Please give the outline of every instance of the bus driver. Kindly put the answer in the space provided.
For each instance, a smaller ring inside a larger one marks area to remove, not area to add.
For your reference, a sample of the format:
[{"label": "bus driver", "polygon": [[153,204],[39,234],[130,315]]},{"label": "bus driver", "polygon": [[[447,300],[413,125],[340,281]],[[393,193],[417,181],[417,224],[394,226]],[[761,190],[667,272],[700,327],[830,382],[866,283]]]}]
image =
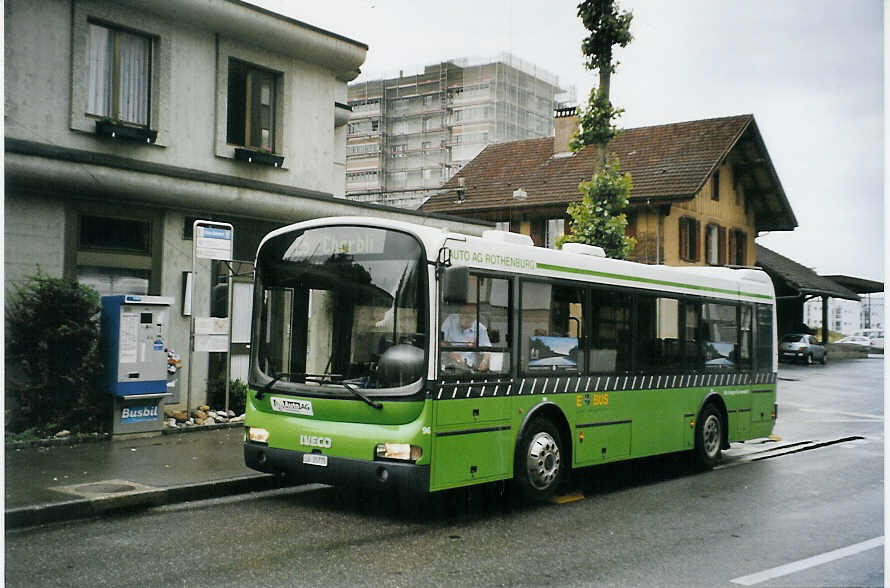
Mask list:
[{"label": "bus driver", "polygon": [[[443,321],[441,331],[444,342],[456,346],[477,348],[478,347],[490,347],[491,343],[489,339],[486,326],[476,320],[476,306],[472,304],[461,305],[458,313],[451,314]],[[448,366],[458,366],[475,371],[488,371],[490,353],[450,351],[443,359],[448,359]]]}]

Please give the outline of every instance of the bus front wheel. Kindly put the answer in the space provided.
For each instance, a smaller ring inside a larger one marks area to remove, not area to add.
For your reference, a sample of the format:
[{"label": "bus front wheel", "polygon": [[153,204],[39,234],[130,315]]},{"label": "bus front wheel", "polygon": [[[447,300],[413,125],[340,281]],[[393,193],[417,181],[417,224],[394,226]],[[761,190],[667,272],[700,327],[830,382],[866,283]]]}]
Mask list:
[{"label": "bus front wheel", "polygon": [[720,460],[722,449],[724,423],[720,412],[714,404],[708,404],[703,410],[696,424],[695,443],[695,454],[697,463],[705,469],[713,468]]},{"label": "bus front wheel", "polygon": [[545,501],[551,498],[564,477],[565,467],[560,435],[556,427],[548,419],[540,418],[530,423],[521,437],[516,457],[515,474],[520,490],[524,498],[533,501]]}]

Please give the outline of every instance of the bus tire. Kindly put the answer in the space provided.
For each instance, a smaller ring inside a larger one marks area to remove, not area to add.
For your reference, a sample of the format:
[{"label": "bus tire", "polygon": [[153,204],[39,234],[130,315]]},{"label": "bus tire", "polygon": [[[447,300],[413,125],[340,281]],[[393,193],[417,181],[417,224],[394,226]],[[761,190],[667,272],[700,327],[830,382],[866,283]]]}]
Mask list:
[{"label": "bus tire", "polygon": [[527,500],[539,502],[550,500],[565,477],[566,465],[564,458],[566,456],[558,429],[551,421],[545,418],[537,418],[528,424],[519,441],[516,456],[514,472],[522,497]]},{"label": "bus tire", "polygon": [[713,403],[709,403],[703,409],[696,424],[695,433],[695,456],[697,464],[704,469],[712,469],[721,459],[724,429],[725,425],[719,410]]}]

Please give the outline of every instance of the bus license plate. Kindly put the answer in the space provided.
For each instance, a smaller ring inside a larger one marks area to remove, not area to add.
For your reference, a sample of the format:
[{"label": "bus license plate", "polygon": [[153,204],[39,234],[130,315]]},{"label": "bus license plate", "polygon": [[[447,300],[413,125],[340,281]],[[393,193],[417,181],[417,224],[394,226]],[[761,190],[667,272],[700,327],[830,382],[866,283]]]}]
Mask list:
[{"label": "bus license plate", "polygon": [[325,467],[328,465],[328,459],[326,455],[314,454],[304,454],[302,460],[303,464]]}]

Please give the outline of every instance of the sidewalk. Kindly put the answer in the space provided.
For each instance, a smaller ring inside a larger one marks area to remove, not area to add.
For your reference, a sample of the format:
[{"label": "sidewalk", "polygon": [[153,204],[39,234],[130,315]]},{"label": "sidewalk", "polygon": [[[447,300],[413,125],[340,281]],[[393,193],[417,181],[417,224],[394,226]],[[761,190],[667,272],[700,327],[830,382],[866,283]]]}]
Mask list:
[{"label": "sidewalk", "polygon": [[118,439],[48,447],[33,447],[5,450],[5,523],[7,529],[92,516],[111,511],[140,508],[277,488],[281,481],[274,476],[254,471],[244,465],[242,447],[243,427],[199,430],[140,438]]}]

